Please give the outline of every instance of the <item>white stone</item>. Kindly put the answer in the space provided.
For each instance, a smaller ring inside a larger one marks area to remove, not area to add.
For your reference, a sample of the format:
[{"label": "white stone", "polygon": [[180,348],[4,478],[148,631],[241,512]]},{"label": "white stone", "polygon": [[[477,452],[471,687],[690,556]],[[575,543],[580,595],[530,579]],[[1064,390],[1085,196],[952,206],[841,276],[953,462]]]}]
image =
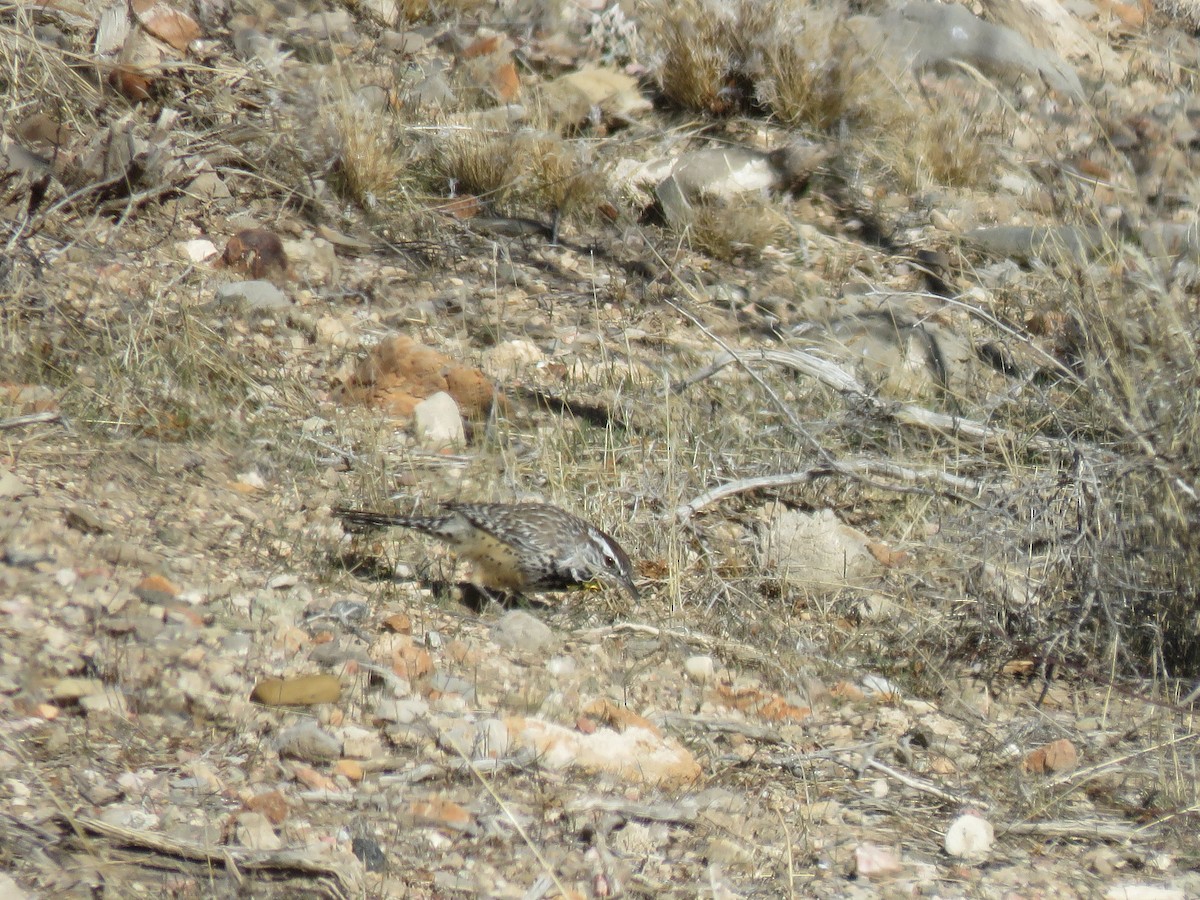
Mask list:
[{"label": "white stone", "polygon": [[515,610],[507,613],[496,622],[492,629],[491,638],[502,647],[533,653],[544,651],[554,642],[554,635],[551,628],[531,614],[521,610]]},{"label": "white stone", "polygon": [[239,844],[249,849],[264,851],[277,850],[283,845],[270,822],[263,814],[255,812],[244,812],[237,817],[236,835]]},{"label": "white stone", "polygon": [[0,873],[0,900],[25,900],[29,895],[21,889],[15,881],[8,875],[4,873]]},{"label": "white stone", "polygon": [[955,858],[973,860],[984,860],[990,853],[994,840],[994,829],[990,822],[977,815],[968,813],[960,816],[952,822],[947,830],[944,841],[944,847],[947,854]]},{"label": "white stone", "polygon": [[1185,900],[1186,896],[1184,890],[1152,885],[1140,884],[1129,884],[1110,887],[1105,894],[1105,900]]},{"label": "white stone", "polygon": [[544,359],[544,354],[537,346],[526,340],[516,339],[501,343],[485,351],[483,355],[482,368],[490,377],[501,380],[509,378],[538,363]]},{"label": "white stone", "polygon": [[176,246],[182,257],[193,263],[202,263],[218,255],[218,250],[214,243],[206,239],[196,239],[187,241],[179,242]]},{"label": "white stone", "polygon": [[418,403],[413,412],[415,431],[418,437],[425,444],[438,447],[465,444],[465,432],[461,414],[457,404],[451,396],[445,392],[438,392]]},{"label": "white stone", "polygon": [[686,659],[684,667],[688,679],[694,683],[704,685],[712,681],[715,675],[715,663],[711,656],[697,655]]}]

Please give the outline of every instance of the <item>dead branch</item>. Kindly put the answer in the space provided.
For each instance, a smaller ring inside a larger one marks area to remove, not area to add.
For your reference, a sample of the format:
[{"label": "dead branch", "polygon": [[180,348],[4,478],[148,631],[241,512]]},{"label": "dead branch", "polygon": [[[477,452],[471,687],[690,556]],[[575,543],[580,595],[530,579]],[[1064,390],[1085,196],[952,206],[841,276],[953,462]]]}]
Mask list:
[{"label": "dead branch", "polygon": [[931,467],[907,467],[883,460],[859,459],[835,462],[831,465],[818,465],[798,472],[741,479],[723,484],[677,507],[671,514],[676,521],[685,522],[705,507],[725,498],[743,492],[806,483],[820,477],[840,474],[855,477],[882,475],[908,484],[885,484],[872,480],[872,485],[903,493],[918,490],[910,485],[922,482],[933,482],[947,485],[949,495],[973,503],[972,497],[1011,487],[1006,481],[992,484],[962,477]]},{"label": "dead branch", "polygon": [[45,411],[0,419],[0,430],[4,430],[36,424],[57,422],[61,420],[61,414],[57,411]]},{"label": "dead branch", "polygon": [[243,870],[277,870],[332,877],[342,886],[344,896],[362,896],[365,889],[361,877],[361,865],[355,860],[323,860],[302,849],[289,849],[277,851],[255,851],[229,846],[214,847],[173,839],[162,835],[111,824],[96,818],[84,816],[64,816],[67,825],[104,837],[115,844],[130,846],[160,854],[212,865]]},{"label": "dead branch", "polygon": [[737,363],[745,366],[752,362],[763,362],[786,366],[814,378],[840,393],[852,396],[878,413],[891,417],[901,424],[912,425],[984,442],[1001,440],[1030,449],[1046,452],[1068,453],[1077,448],[1077,444],[1059,439],[1019,434],[972,420],[930,410],[913,403],[888,403],[877,396],[860,380],[836,364],[802,351],[760,350],[742,354],[724,353],[708,366],[673,387],[677,392],[708,378],[730,364]]}]

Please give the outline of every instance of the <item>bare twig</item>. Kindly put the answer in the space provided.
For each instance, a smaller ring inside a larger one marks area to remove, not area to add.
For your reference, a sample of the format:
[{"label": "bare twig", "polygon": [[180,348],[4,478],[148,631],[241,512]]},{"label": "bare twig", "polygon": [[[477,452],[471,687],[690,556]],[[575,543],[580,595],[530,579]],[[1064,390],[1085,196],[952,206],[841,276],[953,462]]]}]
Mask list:
[{"label": "bare twig", "polygon": [[100,819],[84,816],[63,816],[67,823],[118,844],[137,847],[157,853],[212,865],[226,867],[230,864],[241,870],[260,870],[265,869],[289,871],[333,877],[342,885],[344,896],[362,896],[364,890],[357,860],[334,861],[322,859],[305,850],[253,851],[228,846],[210,847],[191,842],[183,841],[146,831],[132,829],[108,823]]},{"label": "bare twig", "polygon": [[[841,461],[828,465],[819,465],[797,472],[740,479],[720,485],[677,507],[671,515],[679,522],[686,521],[701,509],[727,497],[743,492],[794,485],[833,475],[885,475],[896,480],[911,483],[924,481],[937,482],[948,486],[946,492],[959,499],[974,503],[972,495],[977,496],[1007,487],[1007,483],[988,484],[949,473],[933,467],[907,467],[884,460],[859,459]],[[897,492],[912,492],[916,489],[907,484],[881,485]]]},{"label": "bare twig", "polygon": [[687,825],[694,824],[698,818],[698,809],[694,804],[686,802],[674,803],[648,803],[624,800],[616,797],[583,797],[566,803],[565,811],[571,814],[576,814],[596,812],[613,813],[627,819]]},{"label": "bare twig", "polygon": [[57,411],[44,411],[42,412],[34,413],[0,419],[0,431],[35,424],[59,422],[62,415]]},{"label": "bare twig", "polygon": [[1079,448],[1077,444],[1061,439],[1024,435],[972,420],[930,410],[913,403],[889,403],[879,398],[860,380],[836,364],[803,351],[766,349],[739,354],[728,352],[719,357],[712,363],[676,386],[676,390],[681,390],[711,376],[733,362],[745,367],[753,361],[787,366],[816,379],[838,392],[852,396],[877,412],[890,417],[901,423],[970,438],[983,442],[1002,440],[1037,451],[1067,453]]},{"label": "bare twig", "polygon": [[[929,781],[902,772],[872,758],[867,758],[865,762],[866,767],[874,769],[886,775],[919,792],[926,793],[945,801],[961,806],[971,806],[984,811],[990,808],[990,804],[980,799],[952,793]],[[843,761],[843,765],[856,769],[850,762]]]},{"label": "bare twig", "polygon": [[670,714],[655,718],[668,726],[679,724],[695,726],[709,732],[737,734],[763,743],[774,744],[784,744],[783,736],[775,729],[743,721],[714,719],[706,716],[677,714]]},{"label": "bare twig", "polygon": [[1093,820],[1057,821],[1016,823],[998,827],[997,831],[1001,834],[1034,835],[1048,837],[1060,837],[1122,841],[1130,840],[1138,836],[1139,830],[1123,824]]}]

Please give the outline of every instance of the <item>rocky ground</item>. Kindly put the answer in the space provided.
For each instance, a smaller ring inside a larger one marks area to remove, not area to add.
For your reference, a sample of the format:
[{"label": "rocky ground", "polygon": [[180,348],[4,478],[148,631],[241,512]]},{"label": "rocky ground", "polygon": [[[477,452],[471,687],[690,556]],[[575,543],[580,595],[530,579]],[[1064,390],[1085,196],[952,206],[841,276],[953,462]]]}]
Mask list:
[{"label": "rocky ground", "polygon": [[[5,238],[0,301],[0,896],[671,897],[1200,897],[1197,683],[1197,359],[1196,9],[1113,3],[714,4],[227,0],[50,1],[0,6],[0,192]],[[435,541],[403,531],[349,535],[331,511],[337,504],[426,511],[444,499],[553,501],[609,530],[635,559],[640,600],[606,588],[490,602],[470,589],[470,571]]]}]

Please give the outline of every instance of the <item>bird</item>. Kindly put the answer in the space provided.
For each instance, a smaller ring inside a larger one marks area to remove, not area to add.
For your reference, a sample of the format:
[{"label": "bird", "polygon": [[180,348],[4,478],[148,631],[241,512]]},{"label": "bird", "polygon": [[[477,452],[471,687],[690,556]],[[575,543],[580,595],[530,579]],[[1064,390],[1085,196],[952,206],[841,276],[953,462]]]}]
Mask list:
[{"label": "bird", "polygon": [[444,541],[472,565],[472,583],[487,592],[518,594],[536,591],[561,591],[607,581],[621,587],[634,601],[640,599],[630,558],[620,544],[610,535],[585,520],[554,505],[530,502],[510,503],[473,503],[445,502],[438,513],[431,515],[408,515],[337,506],[332,511],[351,530],[394,526],[413,529]]}]

